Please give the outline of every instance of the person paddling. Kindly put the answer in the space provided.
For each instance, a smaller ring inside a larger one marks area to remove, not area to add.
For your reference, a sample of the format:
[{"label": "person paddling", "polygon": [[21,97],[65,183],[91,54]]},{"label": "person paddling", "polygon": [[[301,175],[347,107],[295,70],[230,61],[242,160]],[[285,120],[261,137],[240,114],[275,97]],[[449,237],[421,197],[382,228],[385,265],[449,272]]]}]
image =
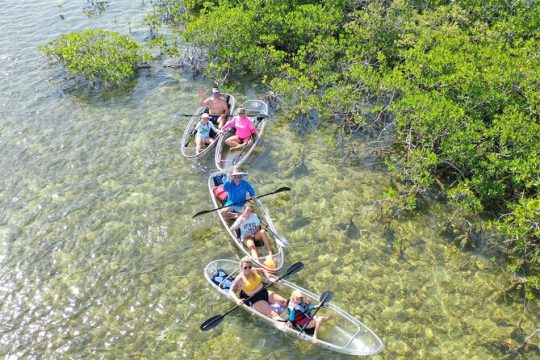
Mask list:
[{"label": "person paddling", "polygon": [[[276,304],[282,307],[286,307],[286,299],[275,293],[264,288],[261,274],[269,277],[269,272],[263,268],[254,268],[249,257],[243,257],[240,262],[240,274],[236,277],[231,286],[230,296],[235,300],[238,305],[245,304],[268,317],[278,321],[282,319],[277,312],[272,308],[271,304]],[[235,292],[240,291],[239,296]]]},{"label": "person paddling", "polygon": [[318,339],[318,332],[321,324],[329,319],[329,317],[312,316],[311,311],[318,308],[304,301],[304,297],[300,290],[294,290],[291,295],[289,306],[289,311],[288,326],[293,327],[300,331],[304,328],[304,332],[311,335],[312,334],[314,339]]},{"label": "person paddling", "polygon": [[252,199],[256,200],[255,190],[250,183],[242,178],[248,174],[241,172],[239,168],[235,168],[227,174],[227,178],[222,188],[228,193],[227,199],[225,203],[226,207],[220,210],[220,214],[226,219],[236,219],[242,210],[247,198],[248,193]]}]

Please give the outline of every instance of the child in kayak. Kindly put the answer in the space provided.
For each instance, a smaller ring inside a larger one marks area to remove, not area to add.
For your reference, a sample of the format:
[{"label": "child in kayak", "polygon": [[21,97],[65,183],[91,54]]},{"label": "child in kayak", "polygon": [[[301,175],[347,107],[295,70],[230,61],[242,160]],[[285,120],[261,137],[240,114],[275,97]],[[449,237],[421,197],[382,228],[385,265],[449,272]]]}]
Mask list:
[{"label": "child in kayak", "polygon": [[210,137],[210,130],[212,130],[216,133],[221,133],[221,130],[216,129],[213,123],[209,122],[210,115],[204,112],[201,116],[200,122],[195,126],[194,131],[196,131],[196,153],[199,154],[206,143],[207,144],[212,144],[214,141],[214,139]]},{"label": "child in kayak", "polygon": [[329,317],[312,316],[311,311],[318,308],[305,301],[303,295],[300,290],[294,290],[291,295],[289,306],[289,311],[288,326],[293,327],[300,331],[303,329],[306,334],[313,335],[314,340],[318,338],[318,332],[321,324],[329,319]]},{"label": "child in kayak", "polygon": [[257,130],[250,118],[246,114],[246,110],[243,108],[238,108],[238,115],[235,116],[221,128],[224,131],[234,126],[236,130],[235,135],[230,137],[225,140],[226,144],[230,147],[231,150],[237,150],[245,146],[251,145],[252,141],[251,137],[257,133]]}]

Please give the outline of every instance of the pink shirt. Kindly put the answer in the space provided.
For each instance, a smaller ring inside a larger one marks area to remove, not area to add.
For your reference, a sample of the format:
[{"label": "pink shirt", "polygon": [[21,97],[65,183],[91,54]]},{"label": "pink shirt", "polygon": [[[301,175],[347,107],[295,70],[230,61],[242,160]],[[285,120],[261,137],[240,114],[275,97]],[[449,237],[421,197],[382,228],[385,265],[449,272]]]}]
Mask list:
[{"label": "pink shirt", "polygon": [[236,115],[227,123],[223,126],[222,130],[224,131],[233,126],[236,128],[236,135],[241,139],[245,139],[250,137],[251,135],[256,133],[257,131],[252,122],[247,116]]}]

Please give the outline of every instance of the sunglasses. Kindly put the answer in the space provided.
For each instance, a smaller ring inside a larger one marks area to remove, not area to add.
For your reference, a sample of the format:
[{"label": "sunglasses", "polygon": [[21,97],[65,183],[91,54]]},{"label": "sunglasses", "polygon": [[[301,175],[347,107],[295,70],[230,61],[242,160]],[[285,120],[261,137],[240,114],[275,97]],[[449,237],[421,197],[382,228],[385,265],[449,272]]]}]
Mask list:
[{"label": "sunglasses", "polygon": [[244,271],[245,270],[250,269],[252,269],[252,268],[251,264],[250,266],[243,266]]}]

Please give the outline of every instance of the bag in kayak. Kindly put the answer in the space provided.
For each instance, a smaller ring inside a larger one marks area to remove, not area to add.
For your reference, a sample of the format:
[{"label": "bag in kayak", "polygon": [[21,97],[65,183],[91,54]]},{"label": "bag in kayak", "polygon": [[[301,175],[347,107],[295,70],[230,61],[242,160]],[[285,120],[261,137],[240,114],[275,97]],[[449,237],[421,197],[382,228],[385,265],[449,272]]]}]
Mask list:
[{"label": "bag in kayak", "polygon": [[227,199],[228,193],[223,189],[223,185],[219,185],[219,186],[213,188],[212,191],[215,197],[221,201],[224,204]]},{"label": "bag in kayak", "polygon": [[230,290],[233,280],[234,282],[234,277],[230,275],[228,275],[222,268],[218,268],[220,269],[217,269],[215,274],[211,277],[212,282],[217,285],[222,289],[226,290]]}]

